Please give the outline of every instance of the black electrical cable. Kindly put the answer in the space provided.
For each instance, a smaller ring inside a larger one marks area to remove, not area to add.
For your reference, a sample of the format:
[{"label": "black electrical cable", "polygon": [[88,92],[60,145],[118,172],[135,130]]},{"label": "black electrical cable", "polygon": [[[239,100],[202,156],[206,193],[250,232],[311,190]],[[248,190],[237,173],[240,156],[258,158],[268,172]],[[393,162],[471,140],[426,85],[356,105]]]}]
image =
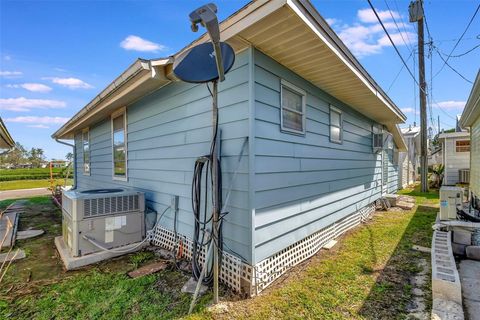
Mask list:
[{"label": "black electrical cable", "polygon": [[[192,208],[194,219],[194,227],[192,249],[192,272],[197,281],[200,277],[202,266],[200,258],[201,251],[213,242],[219,250],[219,268],[221,265],[221,253],[223,250],[223,231],[222,233],[223,218],[226,213],[219,213],[218,221],[214,221],[213,217],[213,213],[207,218],[209,194],[208,193],[210,181],[210,189],[213,189],[214,182],[213,167],[213,161],[217,161],[218,169],[218,188],[217,192],[219,196],[217,205],[219,209],[222,208],[222,188],[221,163],[214,153],[216,147],[218,132],[218,113],[217,111],[214,131],[209,154],[198,158],[195,163],[192,181]],[[204,285],[213,283],[213,265],[211,262],[207,267],[203,280]],[[213,227],[218,222],[218,240],[214,237]],[[205,176],[205,188],[203,192],[203,211],[202,208],[202,176]],[[215,191],[211,190],[212,204]],[[207,232],[210,234],[209,240],[205,240]],[[213,98],[211,91],[207,83],[207,87]]]}]

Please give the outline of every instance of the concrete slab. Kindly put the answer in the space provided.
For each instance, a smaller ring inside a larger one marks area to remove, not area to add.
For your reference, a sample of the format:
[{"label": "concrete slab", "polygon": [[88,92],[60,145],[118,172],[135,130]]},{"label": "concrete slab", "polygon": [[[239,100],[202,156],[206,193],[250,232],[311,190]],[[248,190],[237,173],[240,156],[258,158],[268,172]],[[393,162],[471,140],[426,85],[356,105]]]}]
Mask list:
[{"label": "concrete slab", "polygon": [[430,254],[431,252],[431,248],[421,246],[417,245],[413,245],[412,248],[414,250],[419,251],[421,252]]},{"label": "concrete slab", "polygon": [[453,254],[461,256],[465,256],[466,254],[466,249],[467,245],[464,244],[452,243],[452,248]]},{"label": "concrete slab", "polygon": [[404,210],[411,210],[415,205],[416,204],[408,202],[402,201],[397,201],[396,206],[397,207],[398,207]]},{"label": "concrete slab", "polygon": [[24,231],[18,231],[17,234],[16,239],[18,240],[22,240],[31,238],[39,236],[43,234],[44,234],[44,230],[26,230]]},{"label": "concrete slab", "polygon": [[4,212],[0,219],[0,245],[2,245],[2,248],[6,248],[13,247],[15,243],[16,233],[18,223],[18,219],[19,215],[16,211],[7,211],[9,212]]},{"label": "concrete slab", "polygon": [[466,249],[466,254],[467,258],[474,260],[480,261],[480,246],[467,246]]},{"label": "concrete slab", "polygon": [[167,266],[167,262],[165,261],[160,261],[152,263],[151,263],[128,273],[128,276],[132,278],[138,278],[147,275],[155,273],[165,269]]},{"label": "concrete slab", "polygon": [[329,250],[333,248],[337,243],[337,241],[332,239],[333,240],[331,240],[327,243],[325,244],[323,248]]},{"label": "concrete slab", "polygon": [[480,279],[480,262],[472,260],[461,260],[459,264],[459,272],[461,279],[465,278]]},{"label": "concrete slab", "polygon": [[472,300],[468,299],[464,299],[465,310],[466,316],[467,314],[467,319],[474,320],[480,320],[480,303],[477,301]]},{"label": "concrete slab", "polygon": [[[197,282],[192,276],[184,285],[181,290],[181,292],[186,293],[194,294],[195,290],[196,290]],[[200,295],[204,294],[208,289],[208,287],[202,284],[201,284],[199,292]]]},{"label": "concrete slab", "polygon": [[12,260],[13,261],[25,258],[26,256],[24,250],[19,250],[17,254],[16,251],[17,250],[13,250],[9,253],[4,253],[0,254],[0,264],[4,262],[4,261],[7,262]]},{"label": "concrete slab", "polygon": [[461,305],[452,301],[446,300],[439,298],[434,298],[432,305],[432,319],[443,320],[464,320],[464,314],[463,309]]},{"label": "concrete slab", "polygon": [[472,233],[466,230],[456,229],[453,232],[453,242],[459,244],[467,245],[471,245]]},{"label": "concrete slab", "polygon": [[462,287],[462,292],[465,309],[465,313],[467,314],[469,319],[474,320],[480,320],[480,261],[468,260],[462,260],[459,264],[459,273],[461,281]]},{"label": "concrete slab", "polygon": [[117,248],[123,252],[102,251],[79,257],[72,257],[68,249],[65,244],[62,236],[57,236],[54,241],[57,250],[66,269],[67,270],[72,270],[80,268],[85,266],[103,261],[111,258],[120,256],[140,250],[149,244],[146,242],[141,245],[139,243],[135,243],[119,248]]}]

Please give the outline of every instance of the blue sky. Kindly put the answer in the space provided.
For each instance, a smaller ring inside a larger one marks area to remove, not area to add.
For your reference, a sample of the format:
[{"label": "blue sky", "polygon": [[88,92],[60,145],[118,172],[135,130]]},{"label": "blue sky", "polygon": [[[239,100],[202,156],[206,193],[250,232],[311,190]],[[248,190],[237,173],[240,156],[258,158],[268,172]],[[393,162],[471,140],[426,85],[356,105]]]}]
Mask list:
[{"label": "blue sky", "polygon": [[[47,158],[62,158],[70,149],[53,141],[49,136],[87,103],[138,57],[151,58],[171,55],[198,36],[189,29],[188,13],[204,2],[196,1],[16,1],[0,0],[0,113],[14,138],[28,148],[39,147],[45,149]],[[408,117],[408,124],[418,121],[418,90],[414,92],[414,82],[406,70],[402,70],[396,81],[392,84],[403,64],[387,40],[366,1],[313,0],[313,4],[359,59],[363,65]],[[428,54],[426,61],[428,83],[430,86],[430,69],[435,75],[443,64],[437,52],[448,55],[465,28],[480,1],[425,1],[425,11],[434,46],[432,65]],[[472,86],[446,66],[433,80],[432,118],[436,129],[436,119],[439,114],[441,128],[453,128],[455,115],[460,114]],[[416,50],[416,27],[408,21],[408,1],[395,0],[372,0],[410,69],[414,70],[414,60],[411,55],[412,49]],[[460,57],[449,58],[449,64],[472,82],[480,65],[480,48]],[[480,12],[453,53],[458,56],[480,44]],[[247,1],[217,1],[220,19],[224,19],[247,3]]]}]

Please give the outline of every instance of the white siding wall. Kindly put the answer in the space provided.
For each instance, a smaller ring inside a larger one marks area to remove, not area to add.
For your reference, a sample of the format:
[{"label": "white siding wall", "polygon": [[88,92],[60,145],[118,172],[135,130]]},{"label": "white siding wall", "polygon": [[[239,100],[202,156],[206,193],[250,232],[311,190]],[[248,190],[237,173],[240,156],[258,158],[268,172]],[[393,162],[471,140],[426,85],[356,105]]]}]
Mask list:
[{"label": "white siding wall", "polygon": [[471,128],[471,157],[470,186],[472,191],[480,198],[480,116],[476,121]]},{"label": "white siding wall", "polygon": [[446,138],[444,144],[445,170],[445,178],[443,184],[446,185],[454,185],[459,182],[459,169],[468,169],[470,166],[470,152],[456,152],[456,148],[455,148],[457,140],[468,140],[468,137],[464,137],[462,138]]}]

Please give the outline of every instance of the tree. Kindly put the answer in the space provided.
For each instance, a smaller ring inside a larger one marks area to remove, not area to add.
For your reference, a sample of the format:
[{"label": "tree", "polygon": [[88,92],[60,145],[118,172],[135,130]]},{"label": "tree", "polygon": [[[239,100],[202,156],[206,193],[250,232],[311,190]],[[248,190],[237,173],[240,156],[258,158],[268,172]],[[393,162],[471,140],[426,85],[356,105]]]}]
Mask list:
[{"label": "tree", "polygon": [[32,148],[29,153],[29,160],[32,165],[33,168],[37,168],[41,167],[42,163],[44,163],[45,159],[44,153],[43,149],[39,148]]},{"label": "tree", "polygon": [[1,156],[0,157],[0,164],[5,165],[10,165],[14,167],[16,167],[27,162],[28,153],[24,147],[18,142],[17,141],[14,148],[15,149],[10,152]]}]

